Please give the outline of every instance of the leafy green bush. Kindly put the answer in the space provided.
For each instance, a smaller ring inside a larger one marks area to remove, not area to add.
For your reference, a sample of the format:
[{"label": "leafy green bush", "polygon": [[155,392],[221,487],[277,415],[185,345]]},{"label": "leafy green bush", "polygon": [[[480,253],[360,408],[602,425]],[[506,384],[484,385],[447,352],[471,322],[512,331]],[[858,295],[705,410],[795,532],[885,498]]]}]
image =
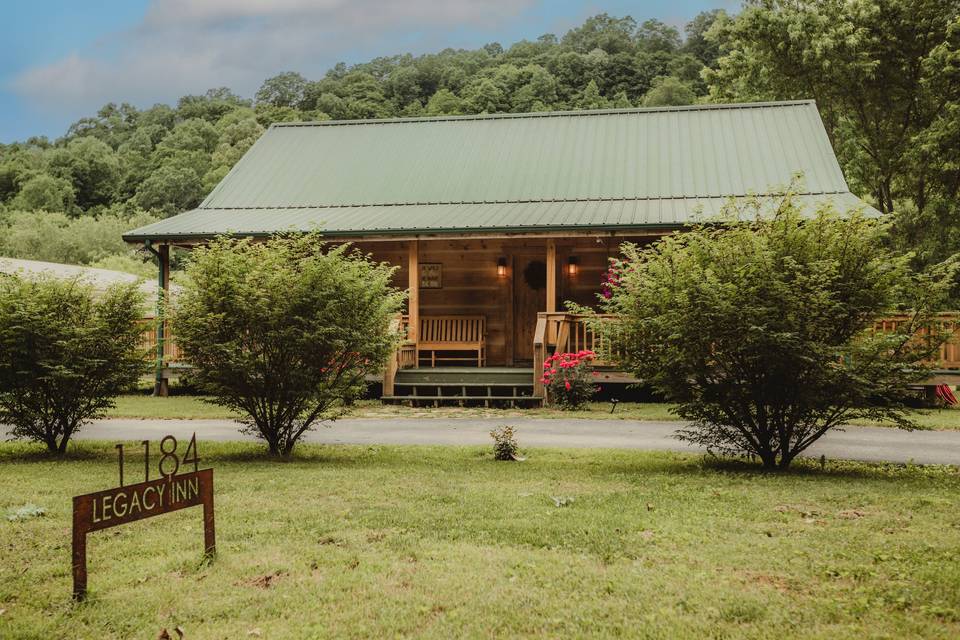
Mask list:
[{"label": "leafy green bush", "polygon": [[594,351],[582,350],[575,353],[565,353],[555,354],[547,358],[544,362],[544,373],[541,381],[546,387],[549,401],[564,410],[575,410],[588,403],[598,389],[593,380],[594,372],[590,364],[595,356]]},{"label": "leafy green bush", "polygon": [[[623,348],[623,365],[678,405],[677,414],[692,422],[677,437],[722,453],[757,455],[766,467],[785,466],[830,429],[856,420],[889,421],[908,428],[914,426],[906,415],[908,386],[925,378],[927,359],[937,351],[943,337],[937,333],[933,313],[946,297],[955,265],[946,263],[928,273],[914,274],[908,267],[909,257],[894,256],[884,245],[884,224],[853,211],[843,218],[824,208],[808,220],[799,202],[789,191],[782,196],[751,200],[738,208],[730,204],[723,224],[701,225],[690,232],[667,237],[646,248],[626,243],[622,248],[625,258],[600,304],[604,312],[620,315],[621,323],[593,322],[597,331],[613,331],[612,339]],[[877,317],[898,309],[909,317],[893,334],[872,331]],[[917,339],[928,328],[931,335]]]},{"label": "leafy green bush", "polygon": [[389,284],[395,267],[374,263],[344,246],[325,246],[316,233],[296,236],[276,236],[264,242],[221,238],[191,253],[172,314],[174,331],[186,362],[192,365],[191,380],[218,404],[242,414],[243,429],[265,440],[272,455],[289,456],[297,441],[320,421],[336,419],[365,388],[365,376],[381,370],[400,337],[390,329],[390,322],[400,311],[405,295]]},{"label": "leafy green bush", "polygon": [[491,431],[490,434],[494,442],[494,460],[507,461],[519,460],[519,446],[516,440],[514,427],[509,425],[503,425]]},{"label": "leafy green bush", "polygon": [[155,275],[155,268],[149,266],[141,257],[135,257],[131,247],[122,240],[122,234],[130,229],[157,221],[155,217],[140,210],[127,215],[116,213],[105,213],[99,216],[87,216],[72,218],[62,213],[12,211],[0,215],[0,256],[68,264],[89,265],[117,256],[124,256],[128,269],[144,265]]},{"label": "leafy green bush", "polygon": [[103,416],[117,395],[131,387],[145,369],[145,354],[139,347],[141,330],[137,322],[143,315],[143,296],[135,284],[117,285],[98,295],[91,286],[78,280],[26,279],[11,275],[0,276],[0,423],[11,425],[13,438],[24,438],[45,443],[51,452],[63,454],[71,437],[85,422]]}]

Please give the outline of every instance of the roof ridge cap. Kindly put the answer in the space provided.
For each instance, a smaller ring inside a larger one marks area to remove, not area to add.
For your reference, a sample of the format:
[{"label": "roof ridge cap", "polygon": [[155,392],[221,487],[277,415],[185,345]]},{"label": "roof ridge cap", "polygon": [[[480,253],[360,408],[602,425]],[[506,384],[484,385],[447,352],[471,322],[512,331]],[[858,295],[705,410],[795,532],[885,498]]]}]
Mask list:
[{"label": "roof ridge cap", "polygon": [[500,120],[573,117],[591,117],[608,115],[657,113],[668,112],[690,112],[729,109],[756,109],[816,105],[813,99],[735,103],[705,103],[689,105],[576,110],[564,110],[537,112],[480,114],[382,118],[376,119],[326,120],[294,122],[276,122],[271,124],[269,129],[282,128],[396,124],[405,124],[452,121]]},{"label": "roof ridge cap", "polygon": [[[515,204],[616,202],[635,202],[677,200],[693,200],[743,198],[771,195],[786,195],[782,192],[776,190],[741,193],[712,195],[679,195],[611,197],[559,198],[496,200],[487,200],[416,202],[343,203],[300,205],[229,206],[210,207],[201,205],[191,211],[275,210],[279,209],[292,210],[351,208],[468,205],[492,205]],[[819,191],[807,190],[792,193],[798,196],[844,194],[852,192],[848,190]]]}]

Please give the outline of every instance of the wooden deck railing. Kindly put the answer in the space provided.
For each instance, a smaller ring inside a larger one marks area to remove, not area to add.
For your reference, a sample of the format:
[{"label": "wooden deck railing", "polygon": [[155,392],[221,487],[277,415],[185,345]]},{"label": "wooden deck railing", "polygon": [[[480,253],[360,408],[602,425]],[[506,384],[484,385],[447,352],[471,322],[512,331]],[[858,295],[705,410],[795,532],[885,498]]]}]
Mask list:
[{"label": "wooden deck railing", "polygon": [[[541,381],[544,361],[550,354],[591,350],[597,354],[594,363],[601,367],[614,367],[618,361],[618,349],[600,332],[595,332],[586,321],[586,316],[572,313],[539,313],[533,339],[534,379],[534,396],[544,397],[544,389]],[[941,347],[933,366],[937,370],[960,370],[960,311],[938,314],[938,320],[952,335]],[[405,339],[390,358],[384,373],[384,395],[393,395],[393,383],[398,370],[416,366],[416,344]],[[145,318],[139,322],[143,328],[141,336],[141,346],[148,351],[147,360],[155,363],[157,342],[156,319]],[[167,367],[181,361],[181,354],[168,321],[165,327],[163,366]],[[910,318],[906,314],[890,316],[877,321],[876,329],[880,331],[894,331]],[[394,320],[391,328],[407,336],[409,316],[402,315]],[[601,320],[615,321],[617,317],[610,315],[601,315]]]},{"label": "wooden deck railing", "polygon": [[[586,315],[559,312],[547,313],[539,313],[534,335],[533,353],[534,363],[534,396],[545,398],[545,390],[541,381],[543,374],[543,364],[547,357],[553,354],[586,350],[592,351],[596,354],[594,364],[601,367],[614,365],[617,360],[617,350],[603,334],[594,330],[586,321]],[[600,321],[615,321],[616,317],[611,315],[599,315]]]},{"label": "wooden deck railing", "polygon": [[409,326],[409,317],[405,315],[399,315],[391,322],[390,329],[401,333],[403,339],[394,352],[388,359],[383,375],[382,396],[393,396],[396,376],[399,370],[416,366],[417,353],[415,344],[407,339]]},{"label": "wooden deck railing", "polygon": [[[575,352],[589,349],[597,354],[593,364],[603,367],[617,366],[619,352],[617,346],[612,344],[604,335],[593,330],[583,315],[567,313],[539,313],[534,336],[534,396],[545,398],[545,389],[541,382],[544,362],[548,356],[556,353]],[[960,312],[938,313],[938,321],[945,330],[951,333],[951,337],[941,346],[939,355],[932,364],[935,370],[960,370]],[[901,325],[909,320],[909,315],[891,315],[876,322],[876,329],[885,332],[895,331]],[[616,315],[600,315],[601,320],[616,321]],[[922,337],[926,332],[919,332]]]},{"label": "wooden deck railing", "polygon": [[[939,355],[935,357],[932,364],[934,369],[945,370],[955,370],[960,369],[960,312],[949,312],[937,314],[937,322],[942,330],[952,335],[940,346]],[[888,316],[877,321],[875,325],[876,330],[883,332],[894,332],[903,324],[910,321],[910,316],[906,314]],[[921,330],[917,335],[921,339],[929,333],[925,330]]]},{"label": "wooden deck railing", "polygon": [[[148,350],[146,359],[151,362],[155,362],[157,355],[157,321],[153,318],[145,318],[138,321],[142,328],[140,343],[141,348]],[[164,351],[163,362],[164,366],[179,362],[181,358],[181,353],[179,348],[172,333],[170,322],[168,321],[164,323]]]}]

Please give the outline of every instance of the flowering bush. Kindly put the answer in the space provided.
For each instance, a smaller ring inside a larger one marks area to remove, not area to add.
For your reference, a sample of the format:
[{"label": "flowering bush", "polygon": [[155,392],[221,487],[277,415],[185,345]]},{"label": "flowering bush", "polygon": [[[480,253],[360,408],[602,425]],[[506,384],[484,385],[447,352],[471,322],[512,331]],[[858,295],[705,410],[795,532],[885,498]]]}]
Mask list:
[{"label": "flowering bush", "polygon": [[594,385],[592,379],[596,374],[592,369],[591,362],[595,357],[595,352],[587,350],[583,350],[575,353],[564,353],[556,354],[547,358],[544,363],[544,373],[541,381],[546,386],[550,401],[558,405],[563,409],[577,409],[587,402],[599,388]]},{"label": "flowering bush", "polygon": [[627,262],[621,259],[610,257],[607,271],[602,274],[601,285],[601,294],[603,298],[608,300],[612,298],[617,288],[621,286],[624,275],[634,271],[634,267],[628,265]]}]

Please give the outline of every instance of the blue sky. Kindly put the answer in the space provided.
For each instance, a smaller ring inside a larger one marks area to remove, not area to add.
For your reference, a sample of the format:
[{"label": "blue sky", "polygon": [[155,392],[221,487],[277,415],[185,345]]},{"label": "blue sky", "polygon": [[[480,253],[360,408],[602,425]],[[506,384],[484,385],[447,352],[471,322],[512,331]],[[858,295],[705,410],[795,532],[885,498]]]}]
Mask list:
[{"label": "blue sky", "polygon": [[652,17],[680,26],[702,10],[720,7],[735,11],[737,0],[650,0],[645,2],[552,0],[84,0],[38,0],[4,3],[0,32],[0,143],[25,139],[32,135],[61,136],[72,121],[90,114],[107,102],[128,102],[143,107],[159,102],[174,103],[182,94],[202,92],[211,87],[226,86],[249,97],[266,77],[291,69],[314,79],[338,61],[353,63],[384,55],[403,52],[424,53],[450,47],[473,48],[494,40],[506,44],[550,32],[560,35],[592,14],[631,15],[639,21]]}]

